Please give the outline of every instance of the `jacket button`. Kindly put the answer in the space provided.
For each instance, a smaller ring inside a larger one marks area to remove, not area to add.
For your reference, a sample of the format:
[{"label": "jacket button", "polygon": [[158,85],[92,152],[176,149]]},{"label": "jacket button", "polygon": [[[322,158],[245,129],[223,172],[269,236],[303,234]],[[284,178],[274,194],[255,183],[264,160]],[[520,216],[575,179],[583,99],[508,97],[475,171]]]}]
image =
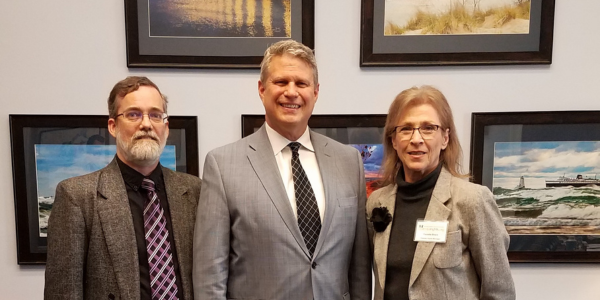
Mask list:
[{"label": "jacket button", "polygon": [[314,261],[312,264],[312,269],[316,269],[317,265],[316,261],[315,263]]},{"label": "jacket button", "polygon": [[108,296],[109,299],[113,299],[114,300],[115,298],[114,294],[110,293]]}]

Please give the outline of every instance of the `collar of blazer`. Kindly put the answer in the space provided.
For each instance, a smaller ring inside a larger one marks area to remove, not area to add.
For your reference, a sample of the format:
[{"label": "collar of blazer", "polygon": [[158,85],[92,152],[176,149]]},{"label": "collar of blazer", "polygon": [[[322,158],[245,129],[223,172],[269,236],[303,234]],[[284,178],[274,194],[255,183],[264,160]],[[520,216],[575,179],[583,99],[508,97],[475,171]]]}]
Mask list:
[{"label": "collar of blazer", "polygon": [[[311,257],[310,256],[298,227],[296,218],[291,208],[288,197],[282,182],[281,177],[267,133],[264,124],[258,131],[247,137],[248,149],[247,154],[249,161],[271,200],[281,216],[288,229],[304,252],[307,257]],[[322,177],[325,194],[326,199],[336,199],[335,190],[331,188],[336,169],[335,164],[327,138],[310,130],[311,141],[314,147],[317,160]],[[331,223],[336,207],[336,201],[326,201],[326,206],[324,219],[322,228],[313,258],[313,260],[317,257]]]},{"label": "collar of blazer", "polygon": [[[442,168],[441,172],[433,191],[431,200],[426,213],[425,220],[436,221],[443,221],[448,219],[451,211],[444,205],[451,197],[450,187],[452,176],[446,168]],[[374,232],[373,239],[374,249],[375,271],[378,275],[381,290],[385,284],[389,239],[393,220],[383,232]],[[388,208],[390,214],[394,215],[397,185],[393,184],[385,187],[371,199],[369,201],[367,210],[369,219],[373,208],[382,206]],[[418,242],[414,257],[411,273],[409,287],[413,285],[423,268],[434,247],[435,243],[431,242]]]}]

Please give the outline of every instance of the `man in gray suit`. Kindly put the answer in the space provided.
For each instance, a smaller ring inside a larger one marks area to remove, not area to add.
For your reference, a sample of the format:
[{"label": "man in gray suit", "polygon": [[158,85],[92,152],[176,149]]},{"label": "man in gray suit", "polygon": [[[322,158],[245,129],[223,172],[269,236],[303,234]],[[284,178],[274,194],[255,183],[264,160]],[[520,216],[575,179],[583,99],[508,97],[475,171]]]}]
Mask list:
[{"label": "man in gray suit", "polygon": [[101,170],[85,175],[65,180],[58,184],[48,228],[48,255],[46,269],[44,299],[164,299],[193,299],[191,272],[193,227],[201,185],[200,179],[194,176],[173,171],[160,165],[159,158],[165,145],[169,132],[166,97],[160,93],[157,86],[146,77],[128,77],[115,85],[108,99],[109,114],[108,127],[109,133],[117,139],[117,153],[112,162]]},{"label": "man in gray suit", "polygon": [[357,150],[312,131],[307,126],[319,93],[317,66],[312,50],[297,42],[288,40],[276,43],[267,49],[262,63],[258,91],[266,111],[266,123],[255,133],[239,141],[209,152],[204,165],[203,184],[194,237],[194,288],[196,300],[219,299],[279,299],[283,300],[340,299],[370,299],[371,287],[370,250],[368,244],[365,212],[366,190],[362,160]]}]

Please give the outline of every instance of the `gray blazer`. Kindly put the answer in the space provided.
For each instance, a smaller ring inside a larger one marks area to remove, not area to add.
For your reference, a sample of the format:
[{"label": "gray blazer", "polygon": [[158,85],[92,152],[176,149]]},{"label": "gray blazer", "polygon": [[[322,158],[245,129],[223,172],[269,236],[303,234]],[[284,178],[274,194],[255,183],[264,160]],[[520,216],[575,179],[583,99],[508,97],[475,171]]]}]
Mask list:
[{"label": "gray blazer", "polygon": [[326,199],[325,214],[314,257],[310,259],[284,187],[264,125],[259,131],[237,142],[208,152],[204,166],[203,183],[194,239],[194,288],[196,300],[215,299],[268,299],[272,300],[353,299],[371,299],[371,265],[365,216],[366,189],[362,161],[357,151],[314,132],[310,134],[323,181]]},{"label": "gray blazer", "polygon": [[[453,176],[443,167],[436,184],[424,220],[439,221],[449,221],[446,243],[418,242],[411,271],[409,287],[409,296],[410,300],[425,299],[429,300],[440,299],[454,300],[461,299],[500,299],[504,300],[515,299],[515,291],[510,268],[506,253],[509,245],[509,238],[493,196],[487,188]],[[383,232],[375,232],[371,222],[368,227],[371,244],[374,250],[374,267],[376,282],[374,300],[382,300],[385,285],[387,258],[394,253],[388,253],[391,222]],[[394,213],[397,185],[389,185],[372,193],[367,203],[367,211],[369,219],[374,207],[386,206],[392,215]]]},{"label": "gray blazer", "polygon": [[[96,172],[62,181],[58,184],[48,228],[48,257],[46,266],[44,298],[49,300],[56,299],[140,299],[140,289],[139,268],[135,232],[126,187],[116,160],[113,160],[108,166]],[[193,295],[191,279],[192,242],[193,228],[200,191],[201,181],[197,177],[163,168],[163,173],[170,210],[174,238],[182,281],[184,299],[191,300]]]}]

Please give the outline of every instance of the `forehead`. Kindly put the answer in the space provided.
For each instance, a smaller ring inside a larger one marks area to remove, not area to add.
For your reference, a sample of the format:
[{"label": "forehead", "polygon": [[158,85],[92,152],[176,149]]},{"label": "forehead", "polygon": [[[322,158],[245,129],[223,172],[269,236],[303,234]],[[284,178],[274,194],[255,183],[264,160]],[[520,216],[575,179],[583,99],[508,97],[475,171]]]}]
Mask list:
[{"label": "forehead", "polygon": [[283,76],[291,74],[306,76],[312,77],[313,70],[309,63],[301,59],[290,54],[285,54],[279,55],[273,57],[269,66],[269,77],[279,76]]},{"label": "forehead", "polygon": [[121,99],[119,99],[117,107],[121,109],[135,108],[146,109],[163,109],[163,100],[161,95],[158,90],[153,87],[149,86],[140,86],[137,90],[130,93],[126,95]]},{"label": "forehead", "polygon": [[403,110],[398,119],[398,124],[411,124],[432,123],[439,124],[440,120],[437,112],[433,106],[429,104],[418,104],[420,105],[410,106]]}]

